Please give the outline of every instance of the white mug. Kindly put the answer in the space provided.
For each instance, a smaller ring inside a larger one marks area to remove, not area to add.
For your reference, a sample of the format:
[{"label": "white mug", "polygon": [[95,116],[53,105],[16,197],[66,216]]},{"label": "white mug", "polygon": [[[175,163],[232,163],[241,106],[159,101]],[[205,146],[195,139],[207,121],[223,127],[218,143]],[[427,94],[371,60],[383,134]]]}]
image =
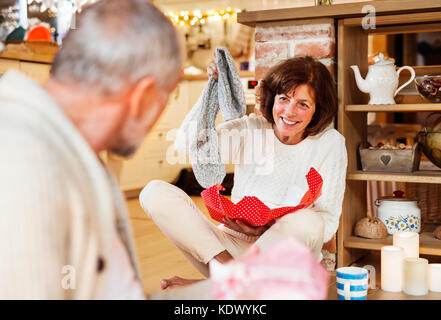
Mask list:
[{"label": "white mug", "polygon": [[367,296],[368,286],[368,270],[363,268],[355,267],[344,267],[336,269],[337,293],[339,300],[366,300]]}]

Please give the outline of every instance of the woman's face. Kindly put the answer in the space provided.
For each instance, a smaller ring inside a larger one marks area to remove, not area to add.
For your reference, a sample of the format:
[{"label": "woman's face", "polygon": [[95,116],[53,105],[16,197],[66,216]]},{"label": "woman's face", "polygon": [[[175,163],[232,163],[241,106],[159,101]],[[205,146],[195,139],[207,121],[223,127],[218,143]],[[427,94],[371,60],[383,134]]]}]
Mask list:
[{"label": "woman's face", "polygon": [[304,139],[302,137],[306,128],[312,119],[316,109],[313,91],[308,85],[302,84],[288,94],[279,94],[275,96],[273,108],[273,118],[275,123],[273,126],[275,134],[280,141],[285,144],[296,144]]}]

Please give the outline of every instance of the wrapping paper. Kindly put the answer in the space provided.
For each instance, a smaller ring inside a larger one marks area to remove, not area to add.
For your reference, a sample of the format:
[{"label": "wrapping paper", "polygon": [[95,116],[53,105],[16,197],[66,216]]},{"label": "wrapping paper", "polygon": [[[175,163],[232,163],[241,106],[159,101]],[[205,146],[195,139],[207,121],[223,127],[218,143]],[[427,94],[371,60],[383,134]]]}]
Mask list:
[{"label": "wrapping paper", "polygon": [[242,257],[226,264],[221,264],[214,259],[210,261],[210,277],[212,281],[211,292],[211,298],[217,300],[235,300],[239,299],[254,300],[287,300],[322,300],[327,298],[329,279],[329,274],[326,270],[313,256],[310,249],[294,238],[288,238],[279,242],[267,250],[260,252],[258,245],[252,245]]},{"label": "wrapping paper", "polygon": [[312,167],[306,176],[309,189],[302,198],[299,204],[293,207],[291,206],[271,209],[267,206],[255,196],[246,196],[236,204],[220,194],[218,190],[226,190],[220,185],[215,185],[203,191],[201,195],[210,215],[213,219],[222,223],[225,216],[234,219],[239,219],[253,226],[262,226],[277,218],[279,218],[285,215],[310,206],[318,199],[321,194],[323,182],[322,178],[318,172]]}]

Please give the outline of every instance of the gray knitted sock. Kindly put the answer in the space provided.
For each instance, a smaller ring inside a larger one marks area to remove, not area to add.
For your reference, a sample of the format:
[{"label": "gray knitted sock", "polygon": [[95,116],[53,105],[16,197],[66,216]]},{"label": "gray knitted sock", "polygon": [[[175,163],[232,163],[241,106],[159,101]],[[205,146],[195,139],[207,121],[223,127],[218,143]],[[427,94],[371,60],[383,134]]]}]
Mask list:
[{"label": "gray knitted sock", "polygon": [[216,48],[216,61],[218,69],[218,81],[210,78],[201,98],[197,103],[201,103],[201,112],[198,117],[197,130],[197,138],[190,147],[190,158],[192,163],[193,171],[197,180],[202,187],[208,188],[216,184],[221,184],[226,174],[224,165],[222,162],[219,150],[218,141],[215,125],[216,117],[220,107],[224,121],[240,117],[244,115],[246,110],[246,102],[240,78],[236,70],[233,59],[225,48]]}]

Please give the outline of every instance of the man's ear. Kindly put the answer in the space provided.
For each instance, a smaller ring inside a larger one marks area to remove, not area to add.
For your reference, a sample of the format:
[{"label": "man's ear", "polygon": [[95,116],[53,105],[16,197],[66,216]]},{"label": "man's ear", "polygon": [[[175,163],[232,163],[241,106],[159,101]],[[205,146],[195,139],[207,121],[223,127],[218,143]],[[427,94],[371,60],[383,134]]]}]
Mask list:
[{"label": "man's ear", "polygon": [[130,107],[129,112],[133,118],[139,118],[142,114],[142,110],[143,106],[152,103],[156,98],[158,93],[157,88],[156,80],[152,77],[146,77],[137,82],[137,83],[130,92],[129,97],[129,105]]}]

